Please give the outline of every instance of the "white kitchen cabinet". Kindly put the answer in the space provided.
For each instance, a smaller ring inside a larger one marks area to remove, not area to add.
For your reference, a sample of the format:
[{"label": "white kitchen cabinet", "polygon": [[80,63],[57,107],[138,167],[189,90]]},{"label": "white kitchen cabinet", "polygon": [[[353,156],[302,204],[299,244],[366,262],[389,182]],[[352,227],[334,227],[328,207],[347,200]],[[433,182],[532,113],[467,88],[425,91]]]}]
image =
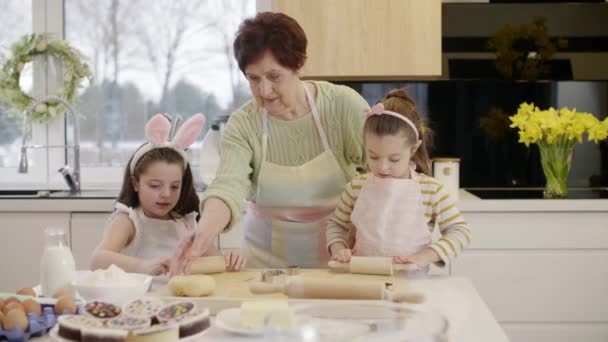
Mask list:
[{"label": "white kitchen cabinet", "polygon": [[63,227],[69,235],[69,213],[31,212],[20,212],[16,213],[2,212],[0,216],[0,286],[0,292],[14,292],[24,287],[31,287],[39,284],[39,266],[45,243],[45,227]]},{"label": "white kitchen cabinet", "polygon": [[472,231],[472,244],[452,267],[452,275],[469,277],[507,334],[513,342],[598,341],[608,341],[608,224],[608,211],[590,212],[463,212]]},{"label": "white kitchen cabinet", "polygon": [[437,0],[304,0],[272,0],[272,11],[285,13],[297,20],[307,35],[308,42],[306,63],[303,69],[303,77],[321,79],[387,79],[421,77],[441,77],[441,2]]},{"label": "white kitchen cabinet", "polygon": [[90,259],[95,248],[101,242],[106,224],[110,216],[110,212],[104,212],[100,213],[71,213],[71,220],[72,252],[75,259],[77,269],[82,270],[90,268]]}]

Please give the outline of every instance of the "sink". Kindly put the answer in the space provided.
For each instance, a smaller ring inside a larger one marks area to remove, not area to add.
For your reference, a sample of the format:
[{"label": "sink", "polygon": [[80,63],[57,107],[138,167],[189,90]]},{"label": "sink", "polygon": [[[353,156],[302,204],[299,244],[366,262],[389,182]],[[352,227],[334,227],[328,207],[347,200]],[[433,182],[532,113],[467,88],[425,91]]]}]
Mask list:
[{"label": "sink", "polygon": [[60,190],[0,190],[0,198],[42,198],[51,196],[52,193],[60,192]]},{"label": "sink", "polygon": [[118,196],[119,190],[84,190],[75,194],[65,190],[0,190],[0,199],[4,199],[39,198],[68,199],[114,199]]}]

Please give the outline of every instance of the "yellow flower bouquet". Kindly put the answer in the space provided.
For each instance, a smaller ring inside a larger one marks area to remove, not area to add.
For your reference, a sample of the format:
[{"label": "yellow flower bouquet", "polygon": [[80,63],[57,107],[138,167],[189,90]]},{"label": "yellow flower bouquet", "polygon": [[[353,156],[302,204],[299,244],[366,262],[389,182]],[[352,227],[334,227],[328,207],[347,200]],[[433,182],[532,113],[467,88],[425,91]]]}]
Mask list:
[{"label": "yellow flower bouquet", "polygon": [[517,113],[510,117],[511,123],[510,128],[519,128],[519,142],[529,145],[536,144],[539,148],[541,159],[541,164],[546,180],[544,198],[564,198],[568,196],[567,179],[570,170],[574,145],[583,141],[583,135],[587,133],[587,139],[596,143],[608,137],[608,118],[601,121],[590,113],[578,112],[574,109],[563,108],[559,109],[552,108],[541,110],[533,104],[523,103],[519,106]]}]

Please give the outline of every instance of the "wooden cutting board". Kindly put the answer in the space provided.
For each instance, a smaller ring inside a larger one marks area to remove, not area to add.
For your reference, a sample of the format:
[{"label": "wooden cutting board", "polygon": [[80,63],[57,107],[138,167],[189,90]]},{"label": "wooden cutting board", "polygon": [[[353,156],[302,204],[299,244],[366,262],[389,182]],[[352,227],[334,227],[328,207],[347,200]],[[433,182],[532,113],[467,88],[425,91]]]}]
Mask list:
[{"label": "wooden cutting board", "polygon": [[[216,280],[216,286],[214,291],[210,296],[204,297],[187,298],[190,300],[210,308],[213,313],[226,308],[235,307],[239,307],[242,301],[269,298],[284,299],[288,297],[283,294],[273,294],[257,295],[253,294],[249,291],[249,287],[252,282],[259,281],[261,277],[261,270],[251,270],[236,272],[229,272],[209,275]],[[407,289],[407,278],[403,275],[399,274],[392,276],[366,275],[345,273],[333,270],[325,269],[301,269],[299,275],[305,277],[332,279],[338,279],[344,281],[348,281],[354,284],[358,282],[367,281],[389,282],[393,284],[395,290],[403,290]],[[155,286],[148,295],[168,299],[176,299],[184,297],[173,297],[170,292],[166,283]],[[290,299],[290,302],[307,301],[315,301],[317,300]]]}]

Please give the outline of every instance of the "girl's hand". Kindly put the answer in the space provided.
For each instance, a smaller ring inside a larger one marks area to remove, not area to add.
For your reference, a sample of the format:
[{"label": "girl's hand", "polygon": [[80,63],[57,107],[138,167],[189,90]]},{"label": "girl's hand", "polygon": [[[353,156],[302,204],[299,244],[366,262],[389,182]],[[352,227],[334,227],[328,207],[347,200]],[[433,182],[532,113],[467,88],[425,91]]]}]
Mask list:
[{"label": "girl's hand", "polygon": [[432,263],[440,261],[441,259],[437,253],[431,248],[427,248],[420,252],[410,256],[396,256],[392,258],[395,263],[412,263],[417,265],[422,268],[427,266]]},{"label": "girl's hand", "polygon": [[161,275],[168,273],[171,260],[171,257],[164,257],[166,258],[161,258],[150,260],[141,260],[140,264],[138,268],[138,272],[154,276]]},{"label": "girl's hand", "polygon": [[239,253],[238,251],[231,251],[229,252],[224,254],[224,255],[226,259],[226,266],[228,271],[238,271],[244,268],[246,264],[247,260],[247,258]]},{"label": "girl's hand", "polygon": [[342,263],[346,263],[349,262],[352,256],[352,250],[346,247],[341,243],[337,242],[330,246],[330,251],[333,259],[337,261]]}]

